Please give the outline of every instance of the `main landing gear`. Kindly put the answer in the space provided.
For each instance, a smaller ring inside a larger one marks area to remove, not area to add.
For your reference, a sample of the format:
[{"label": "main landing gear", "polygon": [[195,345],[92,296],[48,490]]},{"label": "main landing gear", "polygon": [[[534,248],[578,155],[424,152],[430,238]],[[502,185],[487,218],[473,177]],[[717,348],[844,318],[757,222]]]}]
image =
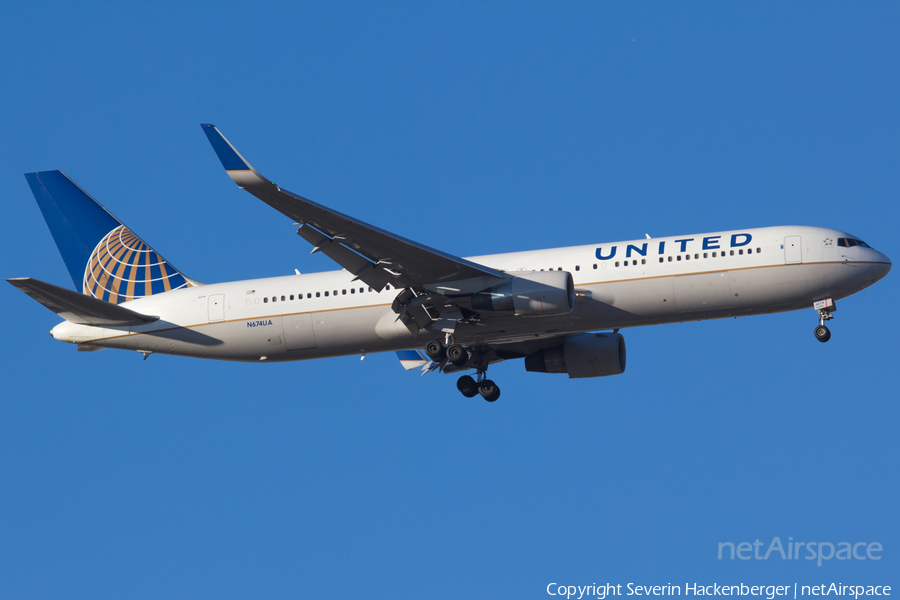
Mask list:
[{"label": "main landing gear", "polygon": [[834,318],[831,313],[836,310],[836,304],[830,299],[814,302],[814,308],[817,309],[819,316],[819,323],[814,330],[814,334],[817,340],[824,343],[831,339],[831,333],[827,326],[824,325],[825,321],[830,320]]},{"label": "main landing gear", "polygon": [[[464,375],[458,379],[457,388],[464,396],[470,398],[480,394],[487,402],[495,402],[500,396],[500,389],[493,381],[485,378],[487,367],[487,360],[479,357],[485,353],[475,352],[475,367],[477,371],[477,380],[471,376]],[[453,343],[446,347],[440,340],[433,340],[426,345],[425,351],[429,358],[436,362],[448,362],[459,368],[464,368],[473,357],[469,350],[460,344]]]},{"label": "main landing gear", "polygon": [[[476,382],[474,378],[468,375],[461,376],[457,383],[458,390],[465,396],[469,398],[473,397],[477,394],[481,394],[484,399],[489,402],[495,402],[500,396],[500,388],[491,380],[482,378],[480,382]],[[483,378],[483,373],[479,375]]]},{"label": "main landing gear", "polygon": [[436,362],[440,362],[445,359],[458,368],[462,368],[469,362],[470,356],[469,351],[462,345],[454,343],[447,347],[438,340],[432,340],[425,346],[425,351],[429,358]]}]

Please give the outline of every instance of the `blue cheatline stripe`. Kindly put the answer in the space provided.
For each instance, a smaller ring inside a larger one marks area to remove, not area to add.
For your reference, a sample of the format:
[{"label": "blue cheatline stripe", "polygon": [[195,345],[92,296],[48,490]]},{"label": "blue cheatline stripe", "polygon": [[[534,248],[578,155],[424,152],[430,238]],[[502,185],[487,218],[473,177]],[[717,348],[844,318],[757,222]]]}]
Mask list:
[{"label": "blue cheatline stripe", "polygon": [[212,146],[226,171],[237,170],[250,170],[250,166],[246,163],[229,143],[223,138],[214,125],[208,124],[201,124],[202,129],[207,136]]},{"label": "blue cheatline stripe", "polygon": [[104,236],[121,224],[117,219],[59,170],[30,173],[24,175],[35,197],[77,290],[81,293],[85,269],[92,251]]}]

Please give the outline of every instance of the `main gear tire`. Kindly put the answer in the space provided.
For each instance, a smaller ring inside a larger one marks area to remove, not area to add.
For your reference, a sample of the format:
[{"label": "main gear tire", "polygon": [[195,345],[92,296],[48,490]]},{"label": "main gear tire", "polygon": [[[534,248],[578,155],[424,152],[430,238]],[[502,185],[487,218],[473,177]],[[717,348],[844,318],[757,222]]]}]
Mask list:
[{"label": "main gear tire", "polygon": [[425,350],[426,353],[430,359],[436,362],[442,361],[446,355],[446,347],[438,340],[432,340],[426,345]]},{"label": "main gear tire", "polygon": [[478,386],[478,391],[487,402],[495,402],[500,396],[500,388],[491,380],[485,378]]},{"label": "main gear tire", "polygon": [[471,398],[479,393],[478,385],[474,379],[471,376],[465,375],[458,379],[457,386],[459,391],[467,398]]}]

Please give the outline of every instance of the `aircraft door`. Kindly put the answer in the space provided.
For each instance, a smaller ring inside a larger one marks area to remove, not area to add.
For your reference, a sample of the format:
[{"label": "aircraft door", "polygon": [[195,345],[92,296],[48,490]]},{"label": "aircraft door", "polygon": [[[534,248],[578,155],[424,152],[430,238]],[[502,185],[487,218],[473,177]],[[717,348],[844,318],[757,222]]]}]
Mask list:
[{"label": "aircraft door", "polygon": [[784,242],[785,264],[800,264],[802,261],[802,253],[801,236],[786,236]]},{"label": "aircraft door", "polygon": [[282,321],[285,340],[287,350],[299,350],[317,348],[317,343],[313,329],[312,316],[309,314],[296,314],[283,317]]},{"label": "aircraft door", "polygon": [[208,301],[208,316],[209,322],[224,321],[224,294],[214,294],[209,296]]}]

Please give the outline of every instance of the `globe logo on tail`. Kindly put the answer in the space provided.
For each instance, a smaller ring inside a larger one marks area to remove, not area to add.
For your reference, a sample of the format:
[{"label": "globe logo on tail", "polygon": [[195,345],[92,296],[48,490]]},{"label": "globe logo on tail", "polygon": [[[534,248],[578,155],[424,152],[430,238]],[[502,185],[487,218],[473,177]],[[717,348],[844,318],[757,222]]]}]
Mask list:
[{"label": "globe logo on tail", "polygon": [[191,283],[176,269],[141,239],[122,224],[108,233],[95,248],[86,267],[83,284],[83,293],[108,302],[117,304],[138,298],[186,287],[192,287]]}]

